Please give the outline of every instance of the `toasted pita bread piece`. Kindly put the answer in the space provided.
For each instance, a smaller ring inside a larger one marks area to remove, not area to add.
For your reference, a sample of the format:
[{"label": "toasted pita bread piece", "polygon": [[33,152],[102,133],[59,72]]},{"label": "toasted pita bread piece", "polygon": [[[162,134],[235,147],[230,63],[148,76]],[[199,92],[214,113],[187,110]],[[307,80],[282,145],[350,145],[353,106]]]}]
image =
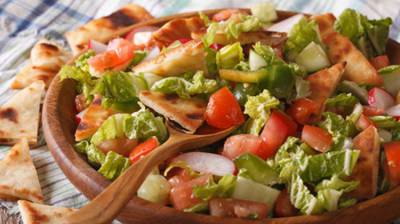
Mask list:
[{"label": "toasted pita bread piece", "polygon": [[41,204],[33,203],[23,200],[19,200],[18,203],[19,208],[23,223],[26,224],[66,224],[66,217],[67,217],[77,209],[70,208],[57,207],[45,205]]},{"label": "toasted pita bread piece", "polygon": [[31,158],[29,149],[28,144],[26,139],[22,139],[20,142],[13,146],[9,152],[4,159],[0,161],[0,198],[13,200],[18,199],[24,199],[29,200],[35,202],[43,202],[43,197],[37,173]]},{"label": "toasted pita bread piece", "polygon": [[157,92],[143,91],[139,94],[139,98],[141,102],[158,113],[175,122],[187,130],[187,133],[193,133],[201,126],[204,121],[204,115],[206,108],[206,102],[198,98],[182,99],[175,95],[168,95]]},{"label": "toasted pita bread piece", "polygon": [[378,179],[379,165],[380,143],[380,138],[376,128],[371,125],[366,129],[364,130],[356,136],[353,140],[353,148],[360,150],[360,154],[352,174],[349,179],[353,179],[359,181],[359,187],[355,190],[349,193],[349,195],[356,198],[361,200],[373,198],[377,192]]},{"label": "toasted pita bread piece", "polygon": [[58,72],[61,67],[71,58],[71,55],[55,42],[45,39],[40,39],[34,46],[31,51],[30,61],[16,76],[13,83],[11,84],[11,88],[16,89],[20,89],[30,85],[33,82],[40,80],[45,83],[47,88],[52,80]]},{"label": "toasted pita bread piece", "polygon": [[[275,32],[265,31],[255,31],[251,32],[247,32],[241,33],[237,39],[233,38],[229,38],[225,33],[221,33],[219,32],[215,34],[214,39],[214,43],[225,45],[232,44],[239,41],[242,45],[248,44],[252,44],[258,42],[260,42],[266,45],[274,46],[278,46],[282,44],[286,41],[287,37],[286,33]],[[200,40],[205,35],[206,31],[201,29],[200,31],[192,33],[191,37],[196,40]]]},{"label": "toasted pita bread piece", "polygon": [[324,111],[323,110],[323,106],[325,102],[335,91],[337,86],[341,79],[346,66],[346,62],[342,62],[332,66],[329,68],[321,70],[307,77],[306,80],[308,80],[310,84],[310,89],[311,93],[308,98],[312,100],[317,103],[320,107],[320,112]]},{"label": "toasted pita bread piece", "polygon": [[83,115],[75,133],[75,139],[76,141],[80,141],[88,138],[92,136],[106,119],[114,113],[111,109],[107,109],[101,106],[101,99],[96,97],[90,105],[83,111]]},{"label": "toasted pita bread piece", "polygon": [[332,32],[323,38],[323,42],[327,45],[328,49],[328,56],[332,63],[347,62],[347,64],[344,75],[344,79],[356,82],[358,84],[364,84],[369,85],[378,86],[383,84],[383,80],[376,70],[365,57],[352,43],[348,38],[336,32]]},{"label": "toasted pita bread piece", "polygon": [[66,32],[65,36],[72,50],[74,55],[76,55],[80,53],[86,49],[88,41],[91,39],[105,43],[113,38],[117,37],[130,30],[132,25],[136,23],[148,20],[154,18],[147,10],[140,6],[135,4],[129,4],[115,12],[110,15],[93,20],[73,31]]},{"label": "toasted pita bread piece", "polygon": [[325,14],[312,16],[311,19],[316,21],[319,27],[320,34],[322,39],[331,33],[335,32],[334,27],[334,25],[336,18],[332,13],[327,13]]},{"label": "toasted pita bread piece", "polygon": [[184,18],[180,18],[174,19],[170,21],[165,24],[159,29],[152,34],[152,39],[161,47],[165,47],[169,45],[175,41],[182,38],[191,38],[191,33],[196,32],[202,29],[205,29],[205,25],[203,21],[197,15],[196,17]]},{"label": "toasted pita bread piece", "polygon": [[133,68],[133,71],[138,72],[150,72],[157,75],[162,76],[174,76],[183,74],[183,73],[192,71],[195,72],[201,70],[207,73],[207,68],[205,59],[206,53],[204,49],[203,45],[201,41],[190,41],[173,49],[165,51],[160,54],[155,58],[151,60],[140,63]]},{"label": "toasted pita bread piece", "polygon": [[40,108],[41,100],[45,90],[45,84],[41,81],[37,81],[20,91],[0,107],[0,143],[13,145],[21,138],[27,138],[30,145],[35,145],[37,142],[40,114]]}]

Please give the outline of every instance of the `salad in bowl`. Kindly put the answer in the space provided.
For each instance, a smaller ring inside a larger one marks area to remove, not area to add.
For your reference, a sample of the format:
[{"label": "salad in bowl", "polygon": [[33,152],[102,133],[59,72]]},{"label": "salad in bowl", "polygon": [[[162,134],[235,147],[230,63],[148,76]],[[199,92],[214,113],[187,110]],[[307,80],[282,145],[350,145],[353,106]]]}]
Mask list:
[{"label": "salad in bowl", "polygon": [[206,131],[238,127],[229,137],[212,145],[172,157],[155,168],[142,184],[137,194],[141,198],[186,212],[203,213],[215,216],[255,219],[319,214],[348,207],[394,188],[400,181],[400,92],[400,66],[391,64],[385,50],[391,22],[391,18],[372,20],[349,8],[337,17],[329,13],[312,16],[299,14],[279,22],[273,4],[262,3],[248,10],[236,9],[222,10],[210,17],[200,12],[198,16],[170,20],[161,27],[143,26],[112,40],[107,45],[90,39],[88,50],[77,57],[73,64],[62,66],[60,78],[77,80],[75,150],[87,158],[88,163],[107,179],[114,180],[131,165],[147,155],[169,138],[166,121],[171,122],[186,134],[197,134]]}]

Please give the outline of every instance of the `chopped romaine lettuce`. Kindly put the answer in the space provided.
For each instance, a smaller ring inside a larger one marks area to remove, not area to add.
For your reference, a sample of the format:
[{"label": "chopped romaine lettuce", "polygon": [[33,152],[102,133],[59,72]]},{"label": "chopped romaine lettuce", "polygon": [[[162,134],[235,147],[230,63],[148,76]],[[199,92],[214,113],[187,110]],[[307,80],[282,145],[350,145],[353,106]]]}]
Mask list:
[{"label": "chopped romaine lettuce", "polygon": [[217,52],[216,57],[216,62],[219,69],[229,69],[233,68],[239,63],[244,60],[243,50],[240,43],[236,41],[236,43],[229,45],[227,45],[222,48]]},{"label": "chopped romaine lettuce", "polygon": [[338,206],[339,200],[343,193],[342,191],[338,191],[334,189],[324,189],[319,191],[318,190],[317,197],[319,204],[327,211],[334,211],[338,209]]},{"label": "chopped romaine lettuce", "polygon": [[240,156],[234,160],[236,167],[239,171],[238,177],[239,176],[241,176],[255,181],[266,185],[270,185],[277,182],[278,181],[278,177],[276,172],[263,160],[259,158],[259,157],[249,153],[247,153]]},{"label": "chopped romaine lettuce", "polygon": [[155,135],[160,143],[165,142],[168,137],[168,133],[162,117],[157,117],[151,112],[143,107],[142,109],[134,113],[130,117],[126,119],[125,128],[125,134],[131,139],[137,139],[141,141],[147,140],[149,138]]},{"label": "chopped romaine lettuce", "polygon": [[114,180],[130,166],[130,160],[119,154],[112,151],[109,151],[106,156],[103,163],[102,164],[98,171],[101,174],[106,178],[110,180]]},{"label": "chopped romaine lettuce", "polygon": [[209,47],[214,41],[216,33],[217,32],[219,28],[219,24],[215,22],[211,22],[213,23],[210,23],[207,29],[207,31],[205,35],[203,36],[202,41],[205,47]]},{"label": "chopped romaine lettuce", "polygon": [[331,179],[324,180],[318,184],[315,188],[318,191],[326,189],[333,189],[338,191],[349,192],[353,191],[353,190],[357,189],[358,185],[359,185],[359,181],[345,181],[341,179],[340,179],[338,174],[336,174],[332,176]]},{"label": "chopped romaine lettuce", "polygon": [[323,209],[320,201],[317,200],[317,199],[310,191],[304,183],[300,176],[295,173],[291,176],[291,179],[288,186],[290,199],[291,203],[297,208],[304,214],[310,215],[311,214],[316,214],[320,213]]},{"label": "chopped romaine lettuce", "polygon": [[95,145],[91,144],[87,141],[82,141],[76,144],[75,143],[75,148],[79,153],[84,154],[86,155],[90,164],[96,167],[98,167],[104,162],[105,158],[105,156],[103,152],[98,149],[97,149]]},{"label": "chopped romaine lettuce", "polygon": [[266,23],[271,22],[277,19],[278,18],[273,3],[269,2],[264,2],[253,5],[251,8],[250,7],[252,15],[256,16],[260,21]]},{"label": "chopped romaine lettuce", "polygon": [[210,178],[206,185],[202,186],[195,186],[193,189],[193,195],[197,198],[207,201],[213,198],[217,197],[221,198],[230,197],[232,194],[235,187],[236,181],[236,176],[230,175],[224,175],[216,184],[213,178]]},{"label": "chopped romaine lettuce", "polygon": [[346,9],[338,18],[335,23],[335,30],[344,35],[348,37],[367,58],[370,58],[381,55],[385,53],[386,45],[388,38],[390,25],[392,24],[391,18],[387,18],[379,20],[368,20],[368,18],[352,9]]},{"label": "chopped romaine lettuce", "polygon": [[106,119],[92,137],[90,142],[97,146],[101,143],[106,140],[110,140],[125,137],[126,127],[126,121],[131,117],[129,114],[119,113],[111,116]]},{"label": "chopped romaine lettuce", "polygon": [[212,79],[205,79],[203,72],[200,71],[195,74],[191,80],[187,80],[183,78],[179,77],[168,77],[154,83],[151,89],[152,91],[156,91],[168,94],[176,94],[182,98],[189,98],[193,95],[204,94],[210,94],[217,90],[219,86],[216,80]]},{"label": "chopped romaine lettuce", "polygon": [[75,66],[82,70],[83,71],[90,74],[89,68],[88,59],[94,56],[95,56],[95,52],[92,50],[88,50],[88,51],[79,56],[75,61]]},{"label": "chopped romaine lettuce", "polygon": [[217,68],[216,57],[217,51],[209,47],[206,47],[204,48],[206,53],[205,59],[207,67],[207,71],[209,75],[215,76],[218,70]]},{"label": "chopped romaine lettuce", "polygon": [[127,70],[131,70],[132,67],[138,64],[145,59],[147,55],[148,55],[146,51],[142,51],[138,50],[139,51],[135,51],[134,56],[130,63],[126,69]]},{"label": "chopped romaine lettuce", "polygon": [[244,32],[256,31],[260,29],[262,29],[261,28],[263,24],[256,16],[252,16],[240,14],[240,15],[232,17],[226,21],[226,26],[224,30],[228,38],[238,39],[241,33]]},{"label": "chopped romaine lettuce", "polygon": [[329,110],[338,111],[343,112],[347,114],[351,113],[353,111],[354,107],[358,102],[358,99],[350,93],[346,94],[344,92],[333,97],[327,99],[325,103],[326,108]]},{"label": "chopped romaine lettuce", "polygon": [[346,119],[346,120],[341,117],[340,115],[330,112],[327,112],[323,113],[323,115],[324,119],[320,122],[319,126],[327,131],[332,135],[333,139],[333,145],[332,145],[330,150],[340,150],[344,149],[345,143],[346,138],[354,135],[355,129],[356,131],[355,124],[350,120]]},{"label": "chopped romaine lettuce", "polygon": [[390,116],[385,116],[381,115],[379,116],[375,116],[369,117],[372,122],[378,127],[380,128],[389,129],[400,128],[400,122],[397,121],[394,117]]},{"label": "chopped romaine lettuce", "polygon": [[269,91],[268,90],[264,90],[263,92],[256,96],[248,96],[247,99],[248,99],[245,105],[245,109],[244,113],[248,115],[250,115],[248,116],[256,121],[252,124],[256,126],[254,128],[250,128],[251,131],[252,129],[252,134],[258,135],[262,128],[265,123],[269,117],[271,110],[271,109],[276,108],[279,106],[280,102],[278,99],[271,95]]},{"label": "chopped romaine lettuce", "polygon": [[285,46],[285,53],[287,57],[290,61],[294,61],[298,54],[308,45],[312,42],[319,45],[322,45],[320,37],[319,30],[317,23],[313,20],[307,20],[306,18],[302,18],[297,24],[293,26],[288,35],[288,39]]},{"label": "chopped romaine lettuce", "polygon": [[140,88],[135,86],[134,87],[133,79],[130,73],[110,71],[106,71],[103,75],[96,85],[96,86],[93,92],[99,94],[103,97],[102,100],[102,105],[106,107],[111,107],[115,103],[128,103],[133,105],[137,107],[136,103],[138,99],[136,93],[137,92],[136,88]]},{"label": "chopped romaine lettuce", "polygon": [[137,194],[138,196],[139,197],[152,202],[157,203],[164,204],[164,205],[168,203],[169,192],[170,192],[171,187],[169,183],[164,176],[157,174],[149,174],[138,190]]},{"label": "chopped romaine lettuce", "polygon": [[272,48],[272,47],[263,44],[259,42],[258,42],[252,46],[255,52],[257,55],[262,57],[265,61],[266,65],[284,64],[285,62],[277,56]]},{"label": "chopped romaine lettuce", "polygon": [[69,65],[64,65],[59,72],[61,81],[62,80],[67,79],[73,79],[77,81],[78,82],[77,89],[79,93],[83,93],[83,94],[87,100],[86,104],[88,104],[92,101],[93,97],[93,95],[92,91],[95,85],[96,81],[92,79],[89,73],[84,71],[79,68],[75,66]]}]

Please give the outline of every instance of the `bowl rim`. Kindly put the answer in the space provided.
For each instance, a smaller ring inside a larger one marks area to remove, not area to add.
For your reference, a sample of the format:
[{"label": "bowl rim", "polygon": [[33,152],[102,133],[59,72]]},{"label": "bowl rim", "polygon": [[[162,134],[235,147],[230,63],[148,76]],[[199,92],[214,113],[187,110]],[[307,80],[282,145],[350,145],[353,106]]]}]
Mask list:
[{"label": "bowl rim", "polygon": [[[140,221],[146,220],[147,223],[157,223],[161,222],[166,223],[219,223],[223,222],[244,223],[320,223],[355,222],[354,215],[367,215],[374,218],[365,221],[372,223],[383,220],[389,221],[399,216],[395,211],[400,211],[400,186],[390,191],[366,201],[360,202],[351,207],[332,212],[323,213],[322,215],[305,215],[282,218],[270,218],[255,221],[237,218],[225,218],[208,215],[181,212],[171,207],[165,206],[150,202],[134,196],[118,217],[119,220],[129,222],[133,220]],[[73,138],[73,134],[67,135],[68,131],[73,131],[74,117],[73,111],[64,111],[58,104],[60,100],[76,95],[75,91],[69,91],[74,88],[75,82],[71,80],[60,81],[58,74],[51,83],[47,92],[43,106],[42,123],[45,139],[53,157],[66,176],[76,188],[86,196],[91,199],[101,192],[111,182],[107,180],[88,164],[84,158],[75,151],[71,143],[75,142]],[[197,15],[199,12],[187,12],[153,19],[133,25],[114,35],[120,36],[135,28],[150,25],[160,25],[172,19],[179,18],[183,18]],[[299,13],[278,10],[278,15],[281,20]],[[386,213],[387,216],[378,219],[377,217],[382,216],[382,211],[389,208],[389,205],[397,209],[390,209],[393,213]],[[224,9],[215,9],[202,11],[207,15],[212,15]],[[400,46],[400,44],[390,39],[389,41],[391,45]],[[60,121],[63,119],[71,125],[67,127]],[[372,212],[378,208],[381,208],[380,212]]]}]

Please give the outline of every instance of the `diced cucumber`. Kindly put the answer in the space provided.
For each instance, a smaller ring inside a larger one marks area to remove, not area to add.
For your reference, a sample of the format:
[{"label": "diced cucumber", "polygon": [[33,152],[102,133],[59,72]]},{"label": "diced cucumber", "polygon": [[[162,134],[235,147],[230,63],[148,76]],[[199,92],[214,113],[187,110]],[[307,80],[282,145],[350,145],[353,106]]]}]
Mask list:
[{"label": "diced cucumber", "polygon": [[279,190],[269,187],[251,180],[242,177],[238,177],[232,197],[238,199],[246,200],[264,203],[268,205],[269,206],[273,207],[276,200],[280,192]]},{"label": "diced cucumber", "polygon": [[271,22],[277,19],[278,17],[273,3],[269,2],[261,2],[263,3],[256,4],[251,7],[251,13],[263,22]]},{"label": "diced cucumber", "polygon": [[156,174],[151,174],[147,176],[145,180],[140,187],[137,193],[138,197],[142,198],[149,201],[157,203],[165,204],[168,202],[168,198],[170,190],[171,187],[169,183],[162,175]]},{"label": "diced cucumber", "polygon": [[220,69],[219,72],[221,78],[225,80],[236,82],[249,83],[258,83],[265,79],[268,73],[265,69],[261,69],[256,71],[243,71],[227,69]]},{"label": "diced cucumber", "polygon": [[380,73],[383,78],[384,82],[384,87],[391,95],[396,96],[400,89],[400,66],[394,67],[396,66],[389,66],[392,67],[391,71],[388,70],[390,69],[381,70]]},{"label": "diced cucumber", "polygon": [[308,72],[312,72],[317,71],[323,68],[330,66],[330,62],[325,52],[320,45],[313,42],[312,42],[306,46],[299,54],[295,59],[296,63],[305,68]]},{"label": "diced cucumber", "polygon": [[259,69],[267,65],[267,64],[263,57],[262,57],[255,52],[256,51],[250,50],[249,55],[249,66],[251,71],[254,71]]}]

